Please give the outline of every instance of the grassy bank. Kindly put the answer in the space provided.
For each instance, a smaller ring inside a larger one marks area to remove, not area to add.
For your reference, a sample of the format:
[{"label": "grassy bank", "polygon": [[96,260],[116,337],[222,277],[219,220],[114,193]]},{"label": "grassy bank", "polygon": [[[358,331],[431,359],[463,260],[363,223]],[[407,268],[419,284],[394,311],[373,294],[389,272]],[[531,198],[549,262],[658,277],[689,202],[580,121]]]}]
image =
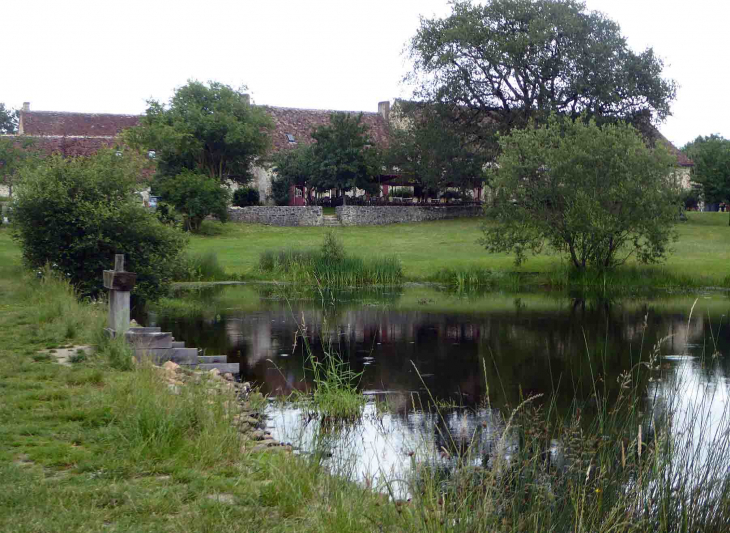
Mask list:
[{"label": "grassy bank", "polygon": [[[556,419],[549,400],[529,400],[501,414],[493,458],[480,464],[465,446],[449,436],[441,452],[452,464],[449,472],[431,467],[433,462],[414,463],[414,476],[406,480],[413,499],[395,502],[349,480],[356,475],[343,465],[341,477],[330,475],[317,454],[296,457],[275,452],[253,453],[224,415],[228,396],[211,396],[201,385],[175,394],[152,368],[124,364],[130,353],[97,335],[106,315],[103,303],[80,302],[64,282],[22,274],[16,252],[4,250],[0,267],[0,443],[0,531],[26,532],[131,531],[287,532],[292,531],[351,532],[444,531],[723,531],[730,518],[730,488],[723,463],[728,454],[726,429],[697,440],[695,434],[673,432],[672,404],[653,414],[640,405],[643,365],[626,374],[626,395],[609,402],[596,385],[597,418],[583,425],[578,404],[568,418]],[[56,363],[52,350],[83,343],[97,348],[66,366]],[[565,444],[565,461],[560,466],[547,461],[545,451],[554,437]],[[339,371],[334,367],[321,375],[326,382]],[[702,454],[692,445],[703,443]]]},{"label": "grassy bank", "polygon": [[[729,284],[727,266],[730,261],[730,230],[725,213],[690,213],[688,222],[678,224],[679,239],[666,263],[658,266],[646,267],[629,264],[607,280],[588,277],[581,280],[570,278],[565,264],[556,256],[531,257],[523,266],[515,268],[512,257],[502,254],[487,254],[477,242],[481,236],[479,219],[462,219],[397,225],[337,228],[336,233],[348,252],[366,258],[393,254],[400,259],[405,278],[411,280],[445,280],[458,286],[458,277],[467,278],[474,272],[498,285],[530,284],[535,283],[560,287],[564,285],[586,285],[599,286],[605,283],[643,285],[649,284],[664,287],[722,286]],[[290,228],[247,224],[228,224],[223,227],[223,233],[215,237],[192,237],[191,246],[195,252],[215,251],[220,262],[230,274],[255,278],[272,279],[258,271],[259,255],[268,250],[318,248],[329,228],[319,227]],[[504,272],[518,272],[524,275],[510,278]]]}]

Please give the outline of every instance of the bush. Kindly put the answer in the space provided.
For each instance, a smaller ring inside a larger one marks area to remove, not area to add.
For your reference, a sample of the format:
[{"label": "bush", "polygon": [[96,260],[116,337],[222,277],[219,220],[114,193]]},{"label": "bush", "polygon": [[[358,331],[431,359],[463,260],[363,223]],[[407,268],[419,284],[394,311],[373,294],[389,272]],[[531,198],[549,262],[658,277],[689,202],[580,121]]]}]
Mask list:
[{"label": "bush", "polygon": [[292,183],[288,177],[281,175],[272,178],[272,194],[271,196],[274,202],[278,206],[288,206],[289,204],[290,187]]},{"label": "bush", "polygon": [[240,188],[235,191],[233,195],[233,205],[240,207],[254,206],[259,205],[260,201],[260,196],[258,190],[251,188],[248,187],[244,188]]},{"label": "bush", "polygon": [[227,209],[230,197],[230,193],[227,188],[223,187],[218,180],[190,170],[185,170],[172,177],[158,177],[154,189],[162,195],[163,200],[174,206],[176,210],[183,215],[183,226],[185,230],[195,232],[199,230],[204,219],[209,215],[213,215],[223,222],[227,221]]},{"label": "bush", "polygon": [[179,231],[163,224],[137,200],[134,192],[140,168],[134,155],[118,157],[112,149],[88,158],[63,159],[60,155],[49,158],[36,168],[22,171],[15,195],[13,227],[14,236],[21,244],[24,262],[31,268],[40,268],[47,264],[66,277],[85,295],[95,295],[103,291],[102,270],[113,268],[114,254],[126,254],[126,270],[137,273],[137,283],[133,293],[151,300],[165,292],[178,257],[185,247],[186,239]]}]

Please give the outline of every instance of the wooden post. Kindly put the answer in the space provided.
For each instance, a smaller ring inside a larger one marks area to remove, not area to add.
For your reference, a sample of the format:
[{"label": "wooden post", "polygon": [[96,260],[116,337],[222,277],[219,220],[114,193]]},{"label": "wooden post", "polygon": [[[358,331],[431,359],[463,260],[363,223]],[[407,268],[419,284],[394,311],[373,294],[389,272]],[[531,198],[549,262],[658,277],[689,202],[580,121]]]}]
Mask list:
[{"label": "wooden post", "polygon": [[131,291],[136,282],[136,273],[126,272],[124,269],[124,254],[115,254],[114,270],[105,270],[103,273],[104,287],[109,290],[109,327],[114,333],[114,335],[121,335],[129,329],[130,323],[130,299]]}]

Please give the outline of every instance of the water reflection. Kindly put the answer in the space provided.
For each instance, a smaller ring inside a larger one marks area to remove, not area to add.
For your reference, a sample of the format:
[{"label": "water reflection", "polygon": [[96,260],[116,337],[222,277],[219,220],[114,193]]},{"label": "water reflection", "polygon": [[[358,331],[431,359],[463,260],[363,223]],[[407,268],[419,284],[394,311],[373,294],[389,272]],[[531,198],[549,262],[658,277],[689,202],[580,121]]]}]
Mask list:
[{"label": "water reflection", "polygon": [[[601,394],[617,396],[621,373],[648,359],[652,353],[661,353],[658,372],[642,374],[648,381],[646,410],[654,414],[646,430],[647,439],[667,412],[681,413],[695,425],[697,446],[726,420],[728,403],[727,381],[730,332],[721,326],[730,304],[725,294],[701,295],[691,320],[687,319],[696,297],[667,297],[650,300],[592,301],[542,294],[460,296],[423,288],[374,292],[317,293],[283,299],[275,290],[232,286],[212,295],[197,295],[209,299],[211,312],[177,319],[162,315],[148,317],[146,322],[173,331],[175,337],[241,364],[242,378],[260,384],[264,392],[276,396],[312,389],[311,377],[306,371],[306,354],[297,332],[303,331],[315,355],[334,349],[362,376],[359,388],[371,395],[387,393],[390,409],[380,414],[373,401],[367,405],[362,423],[343,431],[325,432],[315,420],[304,424],[299,409],[272,409],[270,422],[276,438],[296,444],[302,451],[325,451],[331,464],[350,465],[352,477],[374,486],[386,479],[404,478],[414,463],[436,459],[446,465],[471,445],[476,462],[488,464],[495,445],[495,435],[501,435],[505,425],[494,409],[515,407],[524,398],[540,393],[555,398],[555,408],[566,411],[578,400],[585,411],[591,408],[597,384]],[[435,412],[427,407],[430,398],[455,406]],[[665,399],[670,397],[679,404],[667,405]]]}]

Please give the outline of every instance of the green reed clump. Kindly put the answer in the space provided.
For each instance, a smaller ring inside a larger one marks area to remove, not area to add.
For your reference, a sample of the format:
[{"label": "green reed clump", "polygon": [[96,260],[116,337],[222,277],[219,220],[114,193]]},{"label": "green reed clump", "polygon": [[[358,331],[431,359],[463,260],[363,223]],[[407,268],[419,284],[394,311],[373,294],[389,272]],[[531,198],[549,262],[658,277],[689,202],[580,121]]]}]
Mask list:
[{"label": "green reed clump", "polygon": [[460,291],[482,288],[507,290],[516,291],[524,288],[534,281],[531,276],[514,272],[510,272],[498,271],[476,267],[469,267],[460,269],[445,268],[440,270],[432,277],[432,281],[448,285]]},{"label": "green reed clump", "polygon": [[328,233],[319,250],[296,250],[290,249],[275,251],[269,250],[262,253],[259,260],[259,271],[280,276],[292,281],[327,286],[354,286],[380,284],[400,284],[404,278],[400,261],[396,256],[390,256],[367,259],[347,254],[342,244],[333,233]]},{"label": "green reed clump", "polygon": [[181,256],[174,274],[175,281],[185,282],[204,281],[222,281],[230,279],[224,268],[219,262],[216,252],[210,251],[202,253],[196,254],[189,254]]}]

